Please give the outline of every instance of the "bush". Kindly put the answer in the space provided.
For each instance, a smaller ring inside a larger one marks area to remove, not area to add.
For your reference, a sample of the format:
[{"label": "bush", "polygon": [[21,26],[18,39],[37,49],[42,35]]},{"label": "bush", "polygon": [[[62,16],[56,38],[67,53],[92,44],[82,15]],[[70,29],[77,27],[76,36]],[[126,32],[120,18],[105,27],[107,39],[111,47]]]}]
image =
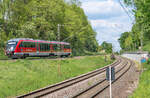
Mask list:
[{"label": "bush", "polygon": [[150,64],[150,58],[148,58],[147,63],[148,64]]}]

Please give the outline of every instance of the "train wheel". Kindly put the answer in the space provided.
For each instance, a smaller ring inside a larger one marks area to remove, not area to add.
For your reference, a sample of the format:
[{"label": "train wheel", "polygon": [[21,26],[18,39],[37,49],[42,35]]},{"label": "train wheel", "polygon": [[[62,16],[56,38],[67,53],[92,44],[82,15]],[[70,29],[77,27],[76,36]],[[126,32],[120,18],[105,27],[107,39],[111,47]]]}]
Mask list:
[{"label": "train wheel", "polygon": [[11,59],[19,59],[16,57],[11,57]]},{"label": "train wheel", "polygon": [[65,55],[60,55],[61,58],[65,57],[63,56]]},{"label": "train wheel", "polygon": [[19,58],[24,59],[27,57],[24,56]]},{"label": "train wheel", "polygon": [[69,55],[65,55],[65,57],[69,57]]}]

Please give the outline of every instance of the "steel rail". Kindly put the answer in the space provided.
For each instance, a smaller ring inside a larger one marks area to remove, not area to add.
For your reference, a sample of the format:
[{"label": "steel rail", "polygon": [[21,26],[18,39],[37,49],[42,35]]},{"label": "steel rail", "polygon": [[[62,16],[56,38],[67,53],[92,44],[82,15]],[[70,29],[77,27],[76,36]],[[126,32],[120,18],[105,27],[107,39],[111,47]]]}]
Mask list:
[{"label": "steel rail", "polygon": [[[120,74],[113,82],[112,80],[112,85],[114,83],[119,79],[127,72],[128,72],[128,71],[131,67],[131,66],[135,64],[133,62],[129,60],[131,64],[130,64],[126,70],[122,73],[121,72],[121,76]],[[108,84],[106,87],[99,91],[94,95],[90,98],[95,98],[97,96],[102,92],[110,86]]]},{"label": "steel rail", "polygon": [[[92,89],[93,89],[97,86],[104,83],[104,82],[108,82],[107,81],[105,77],[104,79],[93,85],[85,90],[84,90],[78,94],[72,97],[75,98],[79,97],[88,92],[92,91]],[[121,70],[125,68],[128,63],[129,62],[125,62],[123,65],[123,67],[122,67],[115,72],[116,74],[120,72]],[[97,92],[102,92],[103,90],[103,89],[99,91]],[[108,84],[108,86],[109,86],[109,85]],[[104,86],[104,88],[105,88],[105,87]],[[94,95],[95,95],[95,94],[94,93]]]},{"label": "steel rail", "polygon": [[[109,85],[107,81],[105,80],[107,79],[105,79],[101,81],[92,86],[85,90],[86,91],[81,92],[75,96],[72,97],[75,98],[80,97],[78,98],[82,97],[80,98],[87,96],[87,95],[90,91],[95,90],[96,92],[91,93],[93,94],[90,93],[88,97],[93,98],[94,98],[102,92],[107,88],[109,87]],[[131,64],[127,64],[127,63],[121,68],[117,71],[116,72],[116,76],[117,76],[116,80],[115,80],[111,83],[114,83],[127,72],[130,68],[133,62],[130,61]],[[119,75],[118,75],[120,71],[121,71],[126,68],[126,65],[128,65],[126,70]],[[129,61],[130,60],[126,61],[129,62]]]},{"label": "steel rail", "polygon": [[122,59],[120,59],[122,58],[118,59],[113,63],[109,65],[104,67],[88,73],[86,74],[84,74],[80,76],[74,78],[61,82],[54,85],[49,86],[35,91],[29,93],[24,95],[18,96],[16,97],[18,98],[31,97],[29,98],[39,97],[52,93],[59,90],[67,87],[72,85],[76,83],[78,83],[89,78],[97,75],[98,74],[105,72],[105,69],[109,66],[116,66],[121,63]]}]

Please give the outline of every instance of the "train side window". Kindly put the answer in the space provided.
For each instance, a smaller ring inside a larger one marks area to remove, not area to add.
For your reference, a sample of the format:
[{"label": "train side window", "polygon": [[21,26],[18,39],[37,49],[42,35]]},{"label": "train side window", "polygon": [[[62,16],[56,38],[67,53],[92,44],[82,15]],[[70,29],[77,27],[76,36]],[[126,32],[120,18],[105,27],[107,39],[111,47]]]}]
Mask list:
[{"label": "train side window", "polygon": [[27,44],[28,46],[27,42],[23,42],[23,47],[26,48],[28,47]]},{"label": "train side window", "polygon": [[50,44],[46,43],[46,51],[50,51]]},{"label": "train side window", "polygon": [[33,42],[31,42],[30,45],[31,48],[35,48],[35,43]]},{"label": "train side window", "polygon": [[53,48],[54,50],[58,50],[58,45],[57,44],[53,44]]},{"label": "train side window", "polygon": [[23,42],[22,45],[22,47],[29,48],[35,48],[35,42]]},{"label": "train side window", "polygon": [[47,49],[47,44],[44,43],[43,46],[43,50],[46,51]]},{"label": "train side window", "polygon": [[23,42],[23,47],[26,48],[28,47],[27,44],[28,46],[27,42]]},{"label": "train side window", "polygon": [[70,45],[64,45],[65,50],[66,49],[70,49]]},{"label": "train side window", "polygon": [[42,44],[44,43],[40,43],[40,51],[43,51],[43,47]]},{"label": "train side window", "polygon": [[61,45],[61,50],[63,50],[64,49],[64,45],[62,43]]},{"label": "train side window", "polygon": [[40,51],[50,51],[50,45],[47,43],[40,43]]},{"label": "train side window", "polygon": [[50,44],[47,44],[47,51],[50,51]]},{"label": "train side window", "polygon": [[64,49],[66,49],[66,45],[64,45]]}]

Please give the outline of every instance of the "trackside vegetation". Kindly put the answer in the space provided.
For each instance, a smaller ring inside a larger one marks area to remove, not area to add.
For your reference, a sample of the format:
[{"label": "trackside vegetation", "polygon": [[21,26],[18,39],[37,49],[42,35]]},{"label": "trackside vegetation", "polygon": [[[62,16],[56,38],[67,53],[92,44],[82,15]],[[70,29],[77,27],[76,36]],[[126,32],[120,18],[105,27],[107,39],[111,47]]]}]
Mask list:
[{"label": "trackside vegetation", "polygon": [[[124,0],[125,4],[128,6],[133,8],[132,10],[135,17],[135,21],[130,32],[124,32],[119,39],[120,45],[122,49],[122,51],[133,51],[137,50],[141,48],[142,50],[150,52],[150,12],[149,14],[150,9],[149,9],[150,4],[150,0]],[[141,74],[139,83],[138,87],[130,98],[150,98],[150,65],[145,63],[144,66],[144,72]]]},{"label": "trackside vegetation", "polygon": [[132,13],[135,17],[135,21],[132,27],[132,30],[130,32],[126,32],[122,33],[120,38],[119,39],[120,45],[122,49],[122,51],[133,51],[138,50],[140,46],[143,46],[145,51],[150,51],[149,48],[145,48],[145,47],[149,47],[149,45],[148,45],[150,41],[150,24],[149,26],[150,22],[150,17],[149,8],[150,0],[123,0],[127,6],[130,6],[128,7],[133,8],[131,13],[130,14]]},{"label": "trackside vegetation", "polygon": [[150,54],[150,42],[148,42],[143,48],[143,50],[148,51]]},{"label": "trackside vegetation", "polygon": [[4,59],[8,59],[7,55],[6,57],[4,51],[3,49],[2,49],[0,49],[0,60]]},{"label": "trackside vegetation", "polygon": [[[0,98],[4,98],[17,96],[21,94],[24,94],[29,92],[40,88],[49,85],[57,83],[70,78],[73,77],[80,75],[104,66],[109,64],[113,62],[114,61],[111,61],[109,57],[105,63],[104,56],[86,56],[84,57],[78,57],[65,59],[59,60],[46,59],[32,60],[25,59],[25,60],[18,59],[18,60],[0,61]],[[58,66],[60,63],[60,72],[62,73],[58,74]]]},{"label": "trackside vegetation", "polygon": [[140,79],[138,87],[135,91],[132,96],[129,97],[131,98],[149,98],[150,96],[150,77],[149,79],[150,75],[150,64],[146,64],[145,62],[144,66],[144,70],[145,70],[140,77]]},{"label": "trackside vegetation", "polygon": [[98,47],[98,43],[96,39],[96,35],[97,33],[93,30],[91,25],[86,16],[82,8],[81,7],[81,2],[78,1],[80,0],[0,0],[0,48],[4,48],[6,43],[7,43],[7,40],[14,38],[30,38],[44,40],[54,41],[58,41],[58,24],[60,24],[60,41],[63,41],[71,43],[71,46],[73,51],[73,55],[78,55],[82,53],[82,55],[85,51],[96,52]]}]

